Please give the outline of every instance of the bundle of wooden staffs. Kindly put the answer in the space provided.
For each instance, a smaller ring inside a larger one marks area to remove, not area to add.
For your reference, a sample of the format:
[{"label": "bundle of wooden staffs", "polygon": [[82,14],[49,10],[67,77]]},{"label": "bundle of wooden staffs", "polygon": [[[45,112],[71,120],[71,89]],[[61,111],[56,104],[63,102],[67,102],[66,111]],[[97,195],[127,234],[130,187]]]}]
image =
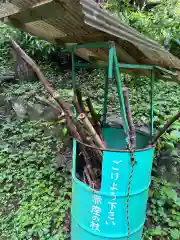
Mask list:
[{"label": "bundle of wooden staffs", "polygon": [[[50,85],[48,81],[45,77],[43,73],[38,66],[20,47],[14,40],[9,40],[10,46],[15,54],[17,59],[21,59],[23,61],[36,73],[37,77],[43,84],[45,88],[54,99],[56,103],[54,107],[59,111],[61,116],[66,120],[67,127],[69,134],[79,142],[79,150],[78,154],[84,159],[83,170],[83,176],[79,176],[77,172],[77,177],[84,182],[92,187],[96,189],[100,188],[102,160],[103,155],[102,151],[97,149],[105,149],[99,121],[98,119],[98,115],[95,111],[90,98],[86,98],[86,102],[88,110],[86,112],[85,108],[80,90],[76,90],[75,97],[73,103],[77,113],[77,119],[75,116],[74,111],[72,111],[70,104],[66,103],[55,90]],[[91,147],[85,147],[84,143],[85,144]]]},{"label": "bundle of wooden staffs", "polygon": [[[78,145],[77,161],[78,161],[78,157],[83,159],[84,164],[83,162],[82,166],[83,170],[83,174],[79,174],[78,171],[76,176],[82,181],[90,186],[95,189],[100,189],[101,185],[101,175],[103,155],[103,150],[106,150],[105,142],[104,141],[101,130],[101,126],[98,115],[94,109],[90,98],[86,98],[86,107],[83,101],[81,91],[78,89],[76,90],[74,98],[72,102],[76,110],[76,114],[72,110],[70,105],[61,99],[60,95],[52,88],[42,72],[38,66],[20,47],[14,40],[9,40],[10,46],[16,55],[16,59],[20,59],[26,64],[33,70],[39,80],[41,81],[45,88],[54,99],[56,104],[51,103],[55,109],[59,111],[61,116],[66,120],[67,127],[69,134],[79,142]],[[124,87],[123,92],[126,114],[128,124],[129,128],[128,135],[128,144],[127,148],[133,151],[136,149],[136,141],[135,128],[133,123],[131,111],[128,96],[128,89]],[[159,138],[167,129],[172,123],[180,117],[180,112],[165,125],[163,129],[159,131],[157,135],[151,140],[150,144],[154,144]]]}]

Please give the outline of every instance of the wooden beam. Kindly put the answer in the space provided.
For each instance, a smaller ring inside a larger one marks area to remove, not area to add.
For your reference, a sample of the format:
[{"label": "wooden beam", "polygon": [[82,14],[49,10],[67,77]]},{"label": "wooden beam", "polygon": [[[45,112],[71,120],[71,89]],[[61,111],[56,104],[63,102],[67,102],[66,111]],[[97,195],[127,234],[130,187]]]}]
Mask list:
[{"label": "wooden beam", "polygon": [[179,75],[177,73],[169,70],[161,67],[159,66],[154,66],[155,68],[156,69],[161,72],[165,73],[172,76],[176,77]]},{"label": "wooden beam", "polygon": [[24,30],[26,32],[36,36],[40,37],[40,38],[52,43],[56,44],[56,43],[55,39],[54,39],[44,32],[40,31],[39,28],[37,30],[36,28],[26,24],[21,23],[17,20],[15,19],[11,19],[9,18],[5,20],[5,22],[6,24],[11,25],[17,28]]},{"label": "wooden beam", "polygon": [[18,13],[11,15],[13,16],[8,16],[14,19],[16,19],[22,23],[27,23],[32,22],[49,18],[53,17],[54,18],[58,17],[59,13],[58,9],[59,5],[55,2],[53,0],[49,0],[44,3],[44,2],[40,4],[34,6],[30,8],[28,8],[24,10],[19,11]]},{"label": "wooden beam", "polygon": [[12,17],[13,16],[20,14],[21,12],[25,12],[27,9],[31,8],[35,8],[42,5],[46,4],[50,2],[53,2],[53,0],[44,0],[42,3],[42,1],[35,4],[33,2],[27,1],[28,2],[24,1],[18,1],[16,4],[16,1],[14,1],[11,3],[5,3],[1,5],[1,6],[2,10],[3,8],[5,9],[0,11],[0,18]]}]

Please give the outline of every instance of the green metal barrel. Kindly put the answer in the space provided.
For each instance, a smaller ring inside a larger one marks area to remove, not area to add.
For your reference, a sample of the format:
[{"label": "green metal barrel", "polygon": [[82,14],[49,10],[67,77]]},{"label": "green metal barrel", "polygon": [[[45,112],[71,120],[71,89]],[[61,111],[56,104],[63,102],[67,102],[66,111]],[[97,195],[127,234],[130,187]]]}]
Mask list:
[{"label": "green metal barrel", "polygon": [[108,150],[104,151],[103,158],[101,191],[96,191],[78,180],[75,175],[76,157],[76,144],[75,142],[73,157],[74,164],[73,169],[72,206],[71,217],[72,215],[71,232],[71,240],[101,240],[105,239],[112,240],[140,240],[142,237],[143,228],[146,217],[146,207],[147,203],[149,186],[151,181],[151,173],[154,150],[153,146],[148,146],[149,137],[141,133],[136,133],[137,143],[137,150],[135,152],[135,159],[136,161],[133,172],[132,167],[131,155],[128,151],[124,150],[126,145],[124,131],[118,128],[103,128],[103,133],[107,146]]}]

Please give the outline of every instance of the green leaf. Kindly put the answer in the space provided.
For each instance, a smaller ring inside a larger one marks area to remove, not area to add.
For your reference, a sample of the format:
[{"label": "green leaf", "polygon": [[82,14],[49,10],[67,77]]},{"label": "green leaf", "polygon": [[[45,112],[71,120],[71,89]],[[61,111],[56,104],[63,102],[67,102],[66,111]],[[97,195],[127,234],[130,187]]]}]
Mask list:
[{"label": "green leaf", "polygon": [[66,127],[64,127],[63,130],[63,135],[66,136],[68,131]]},{"label": "green leaf", "polygon": [[180,230],[176,229],[172,229],[174,230],[171,230],[171,234],[172,240],[179,240],[180,238]]},{"label": "green leaf", "polygon": [[165,148],[168,149],[174,149],[174,144],[173,143],[169,141],[170,142],[166,141],[168,142],[165,142]]},{"label": "green leaf", "polygon": [[156,226],[156,228],[152,230],[152,236],[158,236],[162,235],[163,231],[159,225],[157,228]]},{"label": "green leaf", "polygon": [[177,192],[173,189],[167,187],[163,187],[162,191],[163,189],[163,191],[169,199],[171,199],[175,201],[177,200]]}]

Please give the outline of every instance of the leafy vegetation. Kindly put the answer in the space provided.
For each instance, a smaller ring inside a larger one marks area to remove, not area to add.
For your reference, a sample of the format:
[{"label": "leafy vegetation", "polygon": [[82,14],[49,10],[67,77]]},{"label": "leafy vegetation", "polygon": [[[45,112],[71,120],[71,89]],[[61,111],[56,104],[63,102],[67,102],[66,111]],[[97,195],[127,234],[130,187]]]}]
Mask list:
[{"label": "leafy vegetation", "polygon": [[176,188],[174,188],[179,186],[177,185],[164,182],[163,183],[161,179],[157,179],[153,178],[153,184],[150,193],[151,197],[149,201],[150,207],[147,214],[148,214],[147,229],[145,232],[145,239],[153,239],[157,237],[161,237],[161,239],[171,239],[175,240],[180,238],[179,225],[179,221],[180,215],[179,211],[180,205],[180,200],[177,195]]},{"label": "leafy vegetation", "polygon": [[54,125],[46,122],[35,122],[13,121],[7,120],[1,127],[0,165],[1,173],[0,183],[1,183],[0,193],[1,216],[0,233],[1,239],[19,239],[50,239],[54,240],[59,239],[65,239],[67,236],[63,228],[63,223],[65,222],[67,211],[69,212],[71,191],[71,181],[68,175],[64,174],[56,169],[54,160],[55,156],[55,151],[52,151],[52,148],[57,148],[59,143],[57,141],[52,135],[45,136],[44,132],[46,129],[53,131]]},{"label": "leafy vegetation", "polygon": [[7,28],[4,24],[0,24],[0,70],[1,74],[4,73],[9,70],[10,66],[11,66],[11,62],[9,62],[10,58],[11,60],[9,50],[7,42],[9,37],[13,37],[16,33],[17,31],[15,29],[8,27]]},{"label": "leafy vegetation", "polygon": [[[104,6],[111,11],[121,19],[142,33],[151,38],[157,41],[162,45],[168,50],[172,52],[174,55],[179,56],[180,50],[180,36],[179,38],[180,26],[179,22],[180,14],[180,4],[178,0],[162,0],[158,5],[147,11],[142,8],[138,10],[128,3],[133,1],[127,1],[111,0]],[[142,3],[146,1],[134,1],[136,2],[140,2]],[[150,0],[145,2],[151,2]],[[152,1],[153,3],[158,1]]]},{"label": "leafy vegetation", "polygon": [[21,43],[22,48],[25,49],[28,54],[35,57],[35,59],[40,60],[45,60],[49,59],[53,57],[60,58],[60,50],[61,48],[46,41],[40,39],[36,37],[26,33],[22,31],[20,31],[16,36],[16,40]]}]

